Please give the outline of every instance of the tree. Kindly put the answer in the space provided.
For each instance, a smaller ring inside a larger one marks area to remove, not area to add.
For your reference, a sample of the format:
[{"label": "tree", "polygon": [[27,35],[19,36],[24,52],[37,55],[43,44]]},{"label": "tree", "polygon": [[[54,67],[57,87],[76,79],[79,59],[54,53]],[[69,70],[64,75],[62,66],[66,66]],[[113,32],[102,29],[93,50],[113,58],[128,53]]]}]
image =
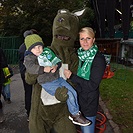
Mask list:
[{"label": "tree", "polygon": [[[0,21],[1,34],[6,35],[22,35],[25,30],[30,29],[32,28],[38,30],[40,34],[45,35],[51,35],[52,33],[52,26],[53,20],[59,9],[63,9],[63,8],[67,9],[71,11],[79,9],[83,7],[84,5],[84,3],[80,0],[62,0],[64,1],[58,0],[53,0],[55,1],[49,0],[6,0],[0,0],[1,5],[0,8],[3,10],[0,10],[1,11],[1,15],[0,16],[2,21]],[[90,8],[89,10],[90,13],[89,16],[88,15],[85,21],[84,19],[82,24],[87,23],[93,18],[93,12]]]}]

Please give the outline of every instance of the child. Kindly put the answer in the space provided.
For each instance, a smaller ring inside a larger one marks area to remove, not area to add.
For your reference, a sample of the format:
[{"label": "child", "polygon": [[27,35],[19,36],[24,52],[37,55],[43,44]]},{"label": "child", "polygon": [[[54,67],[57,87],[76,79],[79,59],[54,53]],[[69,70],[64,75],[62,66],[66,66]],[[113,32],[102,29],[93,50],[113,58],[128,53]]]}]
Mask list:
[{"label": "child", "polygon": [[[7,63],[7,66],[2,69],[4,74],[4,79],[5,79],[3,84],[2,85],[2,89],[1,93],[3,96],[5,101],[9,104],[11,103],[10,96],[11,98],[10,87],[11,79],[9,79],[13,76],[13,72],[12,69],[10,67],[10,65],[9,67]],[[5,62],[7,62],[6,59]]]},{"label": "child", "polygon": [[[68,97],[67,102],[68,108],[71,114],[71,116],[69,116],[69,119],[72,120],[73,123],[79,125],[86,126],[91,124],[91,121],[90,121],[83,117],[80,111],[79,110],[79,106],[77,102],[77,96],[76,92],[72,87],[72,86],[67,83],[63,78],[59,77],[59,69],[61,65],[61,60],[57,57],[56,56],[52,50],[48,48],[44,48],[43,50],[44,44],[41,37],[36,34],[34,34],[27,36],[25,39],[25,44],[27,49],[24,60],[24,64],[26,68],[26,71],[33,74],[39,74],[38,79],[37,77],[38,82],[45,90],[47,92],[53,96],[54,96],[57,88],[59,87],[63,87],[65,86],[68,90],[67,95],[68,93]],[[44,73],[48,75],[46,76],[43,75]]]}]

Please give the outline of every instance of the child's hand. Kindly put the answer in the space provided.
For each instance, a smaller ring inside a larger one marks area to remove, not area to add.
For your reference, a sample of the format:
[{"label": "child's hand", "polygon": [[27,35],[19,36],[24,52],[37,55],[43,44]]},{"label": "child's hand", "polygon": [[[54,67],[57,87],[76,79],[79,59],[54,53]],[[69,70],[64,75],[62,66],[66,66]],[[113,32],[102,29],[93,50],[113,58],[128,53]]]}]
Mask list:
[{"label": "child's hand", "polygon": [[51,68],[51,73],[55,73],[56,71],[58,66],[57,65],[52,67]]},{"label": "child's hand", "polygon": [[51,67],[50,66],[46,66],[45,68],[44,66],[44,72],[49,73],[51,71]]}]

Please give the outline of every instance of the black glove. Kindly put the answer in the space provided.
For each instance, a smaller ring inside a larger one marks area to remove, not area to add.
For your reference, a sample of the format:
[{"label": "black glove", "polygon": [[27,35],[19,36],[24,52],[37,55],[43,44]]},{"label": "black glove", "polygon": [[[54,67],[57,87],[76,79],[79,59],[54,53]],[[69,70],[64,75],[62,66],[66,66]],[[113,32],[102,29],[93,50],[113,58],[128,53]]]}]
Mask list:
[{"label": "black glove", "polygon": [[56,93],[55,91],[55,95],[56,99],[62,102],[66,102],[66,101],[68,97],[67,92],[68,92],[67,88],[64,87],[60,88],[61,87],[57,88]]}]

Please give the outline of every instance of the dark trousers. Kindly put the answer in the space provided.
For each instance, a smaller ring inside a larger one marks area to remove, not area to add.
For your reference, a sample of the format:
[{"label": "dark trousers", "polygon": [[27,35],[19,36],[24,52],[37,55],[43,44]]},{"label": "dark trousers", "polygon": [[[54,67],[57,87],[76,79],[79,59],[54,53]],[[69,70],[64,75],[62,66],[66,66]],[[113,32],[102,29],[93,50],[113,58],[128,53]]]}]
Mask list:
[{"label": "dark trousers", "polygon": [[25,80],[25,74],[21,74],[21,76],[23,83],[25,94],[25,108],[27,112],[28,117],[30,112],[31,107],[31,103],[32,93],[32,85],[27,84]]}]

